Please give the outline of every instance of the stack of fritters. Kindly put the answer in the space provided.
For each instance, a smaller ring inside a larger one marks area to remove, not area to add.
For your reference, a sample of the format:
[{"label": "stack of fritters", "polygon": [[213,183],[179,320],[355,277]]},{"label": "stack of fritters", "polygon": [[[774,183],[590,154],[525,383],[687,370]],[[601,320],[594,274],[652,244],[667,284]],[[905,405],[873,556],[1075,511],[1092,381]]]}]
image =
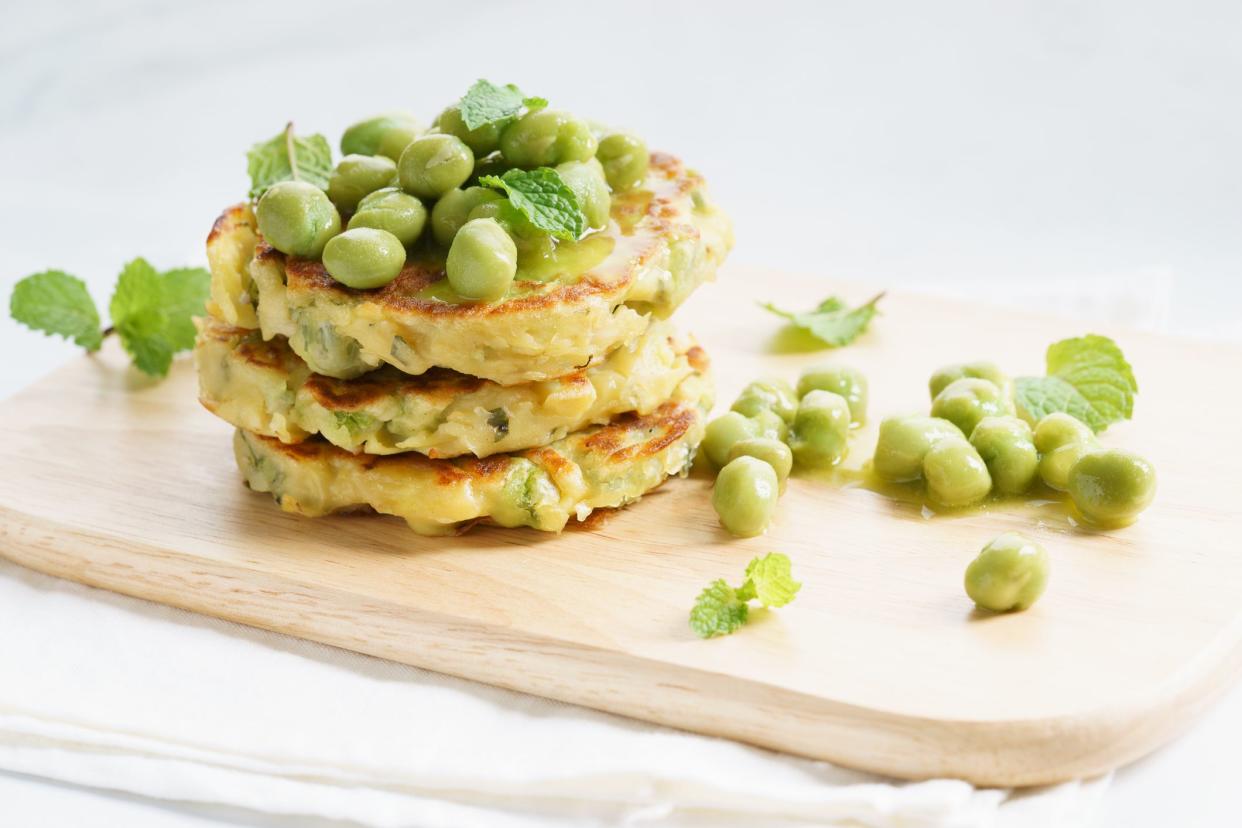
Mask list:
[{"label": "stack of fritters", "polygon": [[654,154],[645,186],[613,197],[611,225],[544,264],[538,279],[519,277],[505,299],[489,303],[462,300],[448,287],[441,256],[431,249],[410,257],[398,278],[380,289],[352,290],[330,278],[320,262],[286,256],[263,242],[248,204],[232,207],[218,219],[207,241],[213,291],[195,352],[202,404],[237,428],[234,445],[238,464],[250,488],[271,493],[285,510],[313,516],[359,507],[400,516],[418,533],[443,535],[479,521],[557,531],[597,509],[623,506],[690,466],[713,395],[705,353],[665,320],[698,285],[712,277],[731,246],[730,222],[705,197],[702,179],[672,157]]}]

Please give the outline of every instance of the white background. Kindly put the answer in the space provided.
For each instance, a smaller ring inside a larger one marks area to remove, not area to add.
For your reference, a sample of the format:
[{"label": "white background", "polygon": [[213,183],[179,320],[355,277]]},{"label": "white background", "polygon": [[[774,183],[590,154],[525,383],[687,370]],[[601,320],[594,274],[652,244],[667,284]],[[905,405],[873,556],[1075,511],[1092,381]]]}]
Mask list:
[{"label": "white background", "polygon": [[[1159,287],[1168,307],[1151,322],[1188,335],[1242,337],[1242,6],[1226,3],[938,3],[650,2],[578,3],[254,2],[0,2],[0,295],[25,274],[56,266],[85,278],[102,306],[120,265],[139,254],[161,267],[204,263],[203,241],[213,215],[245,192],[245,148],[279,130],[287,120],[335,139],[344,124],[377,111],[408,107],[429,120],[479,76],[515,83],[561,107],[633,128],[659,148],[673,149],[705,173],[737,227],[736,261],[874,282],[999,295],[1067,281]],[[1104,825],[1233,824],[1241,801],[1235,778],[1242,761],[1242,693],[1237,692],[1182,741],[1118,775]],[[27,824],[105,824],[104,812],[140,825],[146,804],[125,799],[98,811],[97,795],[0,776],[10,815],[29,807]],[[0,396],[10,394],[75,354],[71,346],[30,333],[5,318],[0,323]]]}]

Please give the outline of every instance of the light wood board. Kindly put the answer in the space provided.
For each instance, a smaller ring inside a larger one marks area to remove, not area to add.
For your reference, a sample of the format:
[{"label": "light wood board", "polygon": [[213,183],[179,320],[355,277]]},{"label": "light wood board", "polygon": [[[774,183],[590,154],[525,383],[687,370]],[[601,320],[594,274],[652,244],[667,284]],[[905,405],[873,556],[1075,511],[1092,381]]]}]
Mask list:
[{"label": "light wood board", "polygon": [[[1143,755],[1179,732],[1242,671],[1242,490],[1237,419],[1242,351],[898,293],[889,294],[871,333],[841,353],[779,353],[778,322],[753,305],[761,297],[805,307],[836,290],[859,302],[870,294],[863,287],[728,267],[678,315],[713,355],[723,408],[744,382],[765,371],[794,378],[802,366],[829,356],[854,363],[870,375],[872,423],[887,413],[927,410],[926,377],[939,364],[985,356],[1016,373],[1040,372],[1047,343],[1091,330],[1116,336],[1135,366],[1142,387],[1134,421],[1111,428],[1104,442],[1141,450],[1159,469],[1158,499],[1136,526],[1103,535],[1078,531],[1057,506],[991,509],[967,515],[932,517],[869,491],[794,479],[768,536],[739,542],[720,531],[709,503],[710,476],[675,481],[591,530],[549,536],[526,530],[478,529],[458,538],[422,539],[391,517],[345,516],[315,521],[281,513],[269,498],[243,489],[231,458],[230,429],[197,406],[192,368],[182,359],[167,382],[152,384],[126,368],[116,348],[79,360],[0,405],[0,555],[39,570],[109,589],[472,679],[899,777],[954,776],[989,785],[1033,785],[1101,772]],[[763,613],[734,636],[704,642],[691,635],[685,617],[699,589],[718,576],[737,581],[750,557],[773,549],[788,553],[804,588],[792,606]],[[1016,528],[1043,541],[1054,560],[1050,587],[1036,607],[1024,614],[990,617],[975,614],[960,585],[965,566],[986,540]],[[874,445],[874,424],[856,436],[849,463],[862,464]]]}]

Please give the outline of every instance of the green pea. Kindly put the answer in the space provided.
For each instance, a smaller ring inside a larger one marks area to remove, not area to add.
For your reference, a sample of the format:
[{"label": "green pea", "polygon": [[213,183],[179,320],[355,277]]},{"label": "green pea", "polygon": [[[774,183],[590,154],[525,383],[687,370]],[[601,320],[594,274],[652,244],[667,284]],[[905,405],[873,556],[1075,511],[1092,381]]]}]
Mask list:
[{"label": "green pea", "polygon": [[967,568],[964,579],[966,592],[979,608],[996,612],[1022,611],[1033,605],[1044,592],[1050,572],[1050,558],[1042,546],[1016,532],[1008,532],[999,536],[985,546]]},{"label": "green pea", "polygon": [[503,297],[514,280],[517,263],[517,250],[513,240],[500,224],[492,219],[474,219],[463,225],[452,242],[446,262],[446,270],[449,283],[458,294],[466,298],[490,301]]},{"label": "green pea", "polygon": [[1156,489],[1156,474],[1153,466],[1143,458],[1131,452],[1118,449],[1108,449],[1085,453],[1071,469],[1068,481],[1068,491],[1077,510],[1090,523],[1105,527],[1123,526],[1133,522],[1152,502]]},{"label": "green pea", "polygon": [[1013,411],[1005,391],[990,381],[977,378],[962,378],[947,385],[934,399],[930,415],[953,422],[966,435],[970,435],[976,426],[984,417],[1007,415]]},{"label": "green pea", "polygon": [[256,215],[260,233],[271,246],[283,253],[306,258],[318,258],[329,240],[341,231],[341,220],[338,211],[324,192],[311,184],[301,181],[282,181],[269,188],[260,198],[256,210]]},{"label": "green pea", "polygon": [[474,156],[469,147],[455,136],[442,134],[427,134],[418,138],[408,145],[402,153],[398,162],[398,174],[402,189],[421,198],[434,199],[463,184],[471,176],[474,166]]},{"label": "green pea", "polygon": [[382,156],[370,156],[354,154],[345,156],[337,165],[330,178],[327,192],[329,197],[340,211],[345,212],[353,211],[362,198],[375,191],[393,185],[396,179],[396,165],[392,160]]},{"label": "green pea", "polygon": [[764,378],[750,383],[741,391],[731,409],[749,417],[753,417],[763,410],[772,411],[787,423],[792,423],[798,410],[798,397],[789,383],[779,378]]},{"label": "green pea", "polygon": [[758,436],[765,438],[783,441],[787,439],[789,428],[785,421],[773,411],[768,409],[762,409],[750,418],[756,423],[758,430]]},{"label": "green pea", "polygon": [[455,105],[445,109],[433,123],[433,127],[443,133],[455,136],[467,145],[476,156],[483,156],[498,149],[502,124],[496,122],[485,124],[473,130],[468,129],[462,117],[459,106]]},{"label": "green pea", "polygon": [[728,412],[708,422],[701,445],[702,450],[712,464],[717,468],[723,467],[728,461],[728,455],[734,445],[743,440],[759,437],[760,424],[736,412]]},{"label": "green pea", "polygon": [[348,225],[350,229],[366,227],[387,231],[397,237],[404,246],[410,246],[420,237],[427,220],[427,211],[419,199],[394,187],[390,187],[373,192],[362,199]]},{"label": "green pea", "polygon": [[754,457],[771,465],[777,476],[780,491],[783,491],[793,464],[793,454],[785,443],[778,439],[759,437],[742,440],[734,444],[730,450],[727,459],[731,461],[742,456]]},{"label": "green pea", "polygon": [[801,400],[789,434],[788,442],[798,466],[813,469],[829,468],[840,462],[847,455],[850,418],[848,403],[839,395],[828,391],[812,390]]},{"label": "green pea", "polygon": [[1046,415],[1036,426],[1033,433],[1033,440],[1037,450],[1041,453],[1039,472],[1045,484],[1054,490],[1063,491],[1067,489],[1071,469],[1083,455],[1097,447],[1098,441],[1090,428],[1072,415],[1061,412]]},{"label": "green pea", "polygon": [[526,168],[553,166],[568,161],[584,161],[594,156],[597,146],[597,140],[586,122],[564,112],[545,109],[529,113],[507,126],[502,132],[500,139],[500,149],[506,161],[512,166]]},{"label": "green pea", "polygon": [[384,230],[361,227],[347,230],[329,241],[323,250],[323,260],[325,268],[336,281],[354,289],[367,289],[380,287],[392,281],[400,272],[405,262],[405,248],[396,236]]},{"label": "green pea", "polygon": [[742,456],[729,461],[721,470],[715,482],[712,494],[712,504],[723,527],[732,534],[739,537],[753,537],[765,532],[773,516],[779,494],[779,485],[776,472],[767,462],[750,456]]},{"label": "green pea", "polygon": [[601,139],[596,152],[596,156],[603,166],[608,185],[617,193],[637,187],[645,180],[649,166],[649,154],[646,144],[639,138],[633,135],[624,133],[613,133]]},{"label": "green pea", "polygon": [[970,441],[986,464],[994,485],[1002,493],[1013,495],[1026,493],[1038,476],[1040,457],[1033,441],[1032,430],[1026,422],[1014,416],[986,417],[972,430]]},{"label": "green pea", "polygon": [[933,400],[950,384],[964,378],[974,378],[987,380],[1003,390],[1007,389],[1009,383],[1008,379],[998,366],[991,362],[981,361],[945,366],[937,370],[930,379],[929,384],[930,395]]},{"label": "green pea", "polygon": [[560,164],[556,168],[562,179],[574,193],[591,229],[600,229],[607,226],[610,219],[611,197],[603,169],[596,159],[592,158],[585,161],[570,161]]},{"label": "green pea", "polygon": [[928,450],[924,457],[922,473],[925,479],[929,498],[940,505],[952,508],[968,506],[983,500],[991,491],[992,481],[986,465],[974,447],[962,437],[940,440]]},{"label": "green pea", "polygon": [[[399,157],[401,149],[416,137],[420,130],[420,125],[415,116],[407,112],[391,112],[357,122],[346,129],[341,138],[340,147],[343,155],[384,155],[395,161]],[[409,138],[396,149],[396,155],[382,150],[392,148],[406,137]]]},{"label": "green pea", "polygon": [[865,376],[854,368],[837,364],[826,364],[808,369],[801,374],[797,386],[797,394],[799,398],[814,390],[830,391],[843,397],[849,405],[852,425],[861,425],[865,423],[868,398],[868,384]]},{"label": "green pea", "polygon": [[432,208],[431,215],[431,224],[433,233],[437,242],[445,247],[449,246],[459,229],[472,217],[471,212],[481,204],[501,200],[501,194],[489,188],[479,187],[468,187],[464,189],[453,189],[442,195]]},{"label": "green pea", "polygon": [[963,437],[961,431],[949,421],[930,417],[890,417],[881,422],[877,444],[872,463],[874,472],[882,479],[894,482],[918,480],[922,475],[924,457],[933,445],[944,439]]}]

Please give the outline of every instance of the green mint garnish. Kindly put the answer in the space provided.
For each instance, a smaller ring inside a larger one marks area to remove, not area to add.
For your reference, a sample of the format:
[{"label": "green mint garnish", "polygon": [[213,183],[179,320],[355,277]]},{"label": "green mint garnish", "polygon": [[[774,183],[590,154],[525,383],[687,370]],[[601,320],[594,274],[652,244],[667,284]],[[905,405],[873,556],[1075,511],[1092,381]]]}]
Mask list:
[{"label": "green mint garnish", "polygon": [[762,606],[781,607],[792,601],[802,585],[792,578],[790,559],[779,552],[752,559],[746,570],[746,579],[740,587],[731,588],[723,578],[714,581],[700,593],[689,615],[690,628],[703,639],[733,633],[745,623],[749,616],[748,601],[757,599]]},{"label": "green mint garnish", "polygon": [[517,117],[525,106],[530,112],[547,107],[547,99],[525,96],[513,83],[500,86],[481,78],[473,84],[460,101],[459,106],[462,119],[468,129],[473,130],[489,124],[506,122]]},{"label": "green mint garnish", "polygon": [[1049,346],[1046,356],[1046,377],[1016,377],[1014,387],[1015,402],[1031,421],[1035,422],[1050,413],[1063,412],[1075,417],[1099,433],[1112,423],[1131,418],[1135,395],[1139,389],[1132,368],[1115,342],[1105,336],[1091,334],[1060,341]]},{"label": "green mint garnish", "polygon": [[103,335],[98,310],[83,281],[60,270],[51,270],[25,277],[15,285],[10,301],[10,313],[13,319],[26,326],[50,335],[59,335],[92,352],[99,349]]},{"label": "green mint garnish", "polygon": [[509,169],[501,178],[493,175],[483,176],[479,179],[479,185],[504,191],[508,196],[510,203],[528,219],[533,226],[558,238],[572,240],[579,238],[587,228],[587,221],[575,194],[563,180],[556,169],[543,167],[532,170]]},{"label": "green mint garnish", "polygon": [[285,180],[301,180],[326,190],[332,170],[332,157],[330,145],[322,135],[316,134],[300,138],[294,133],[293,124],[289,123],[281,133],[269,140],[254,144],[247,154],[248,171],[251,181],[250,198],[257,199],[272,185]]},{"label": "green mint garnish", "polygon": [[865,331],[877,311],[876,305],[885,294],[881,292],[866,303],[855,308],[849,308],[841,298],[833,296],[823,300],[813,311],[798,313],[782,310],[769,303],[761,303],[761,307],[788,320],[790,324],[807,332],[830,347],[841,347],[849,344]]},{"label": "green mint garnish", "polygon": [[98,350],[105,336],[115,332],[137,368],[153,376],[167,375],[174,353],[193,347],[196,331],[191,317],[202,312],[209,293],[210,275],[201,268],[181,268],[160,273],[141,257],[127,264],[120,274],[110,303],[111,327],[102,331],[98,311],[82,280],[60,271],[48,271],[23,278],[15,287],[10,302],[10,312],[14,319],[36,330],[63,336],[92,352]]}]

